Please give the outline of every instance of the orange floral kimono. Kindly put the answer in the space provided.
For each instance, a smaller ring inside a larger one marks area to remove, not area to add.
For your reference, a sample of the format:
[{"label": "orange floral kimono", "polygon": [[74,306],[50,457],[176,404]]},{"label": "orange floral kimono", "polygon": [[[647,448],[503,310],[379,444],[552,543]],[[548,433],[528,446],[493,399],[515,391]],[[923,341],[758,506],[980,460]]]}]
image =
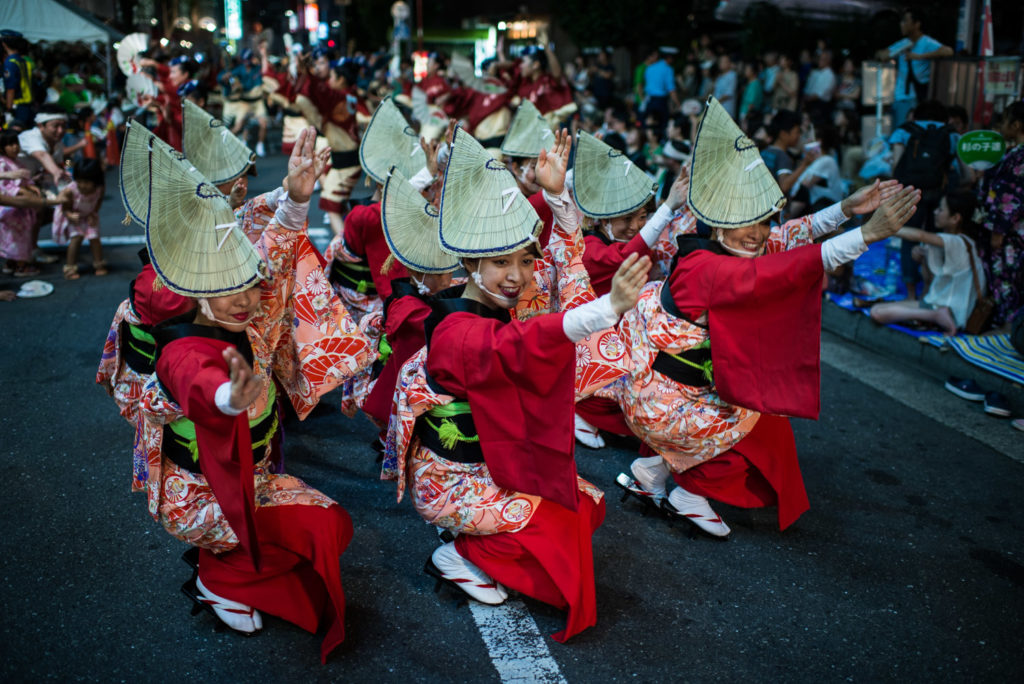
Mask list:
[{"label": "orange floral kimono", "polygon": [[[660,302],[665,281],[649,283],[642,292],[637,306],[622,317],[618,330],[629,349],[632,366],[631,374],[615,383],[612,388],[631,430],[666,461],[674,472],[682,472],[731,449],[751,431],[760,416],[758,412],[730,404],[719,397],[714,385],[699,387],[684,385],[662,374],[652,367],[659,352],[667,352],[674,355],[710,344],[706,320],[691,322],[667,313]],[[812,242],[811,217],[805,217],[773,228],[766,245],[765,254],[779,253]]]}]

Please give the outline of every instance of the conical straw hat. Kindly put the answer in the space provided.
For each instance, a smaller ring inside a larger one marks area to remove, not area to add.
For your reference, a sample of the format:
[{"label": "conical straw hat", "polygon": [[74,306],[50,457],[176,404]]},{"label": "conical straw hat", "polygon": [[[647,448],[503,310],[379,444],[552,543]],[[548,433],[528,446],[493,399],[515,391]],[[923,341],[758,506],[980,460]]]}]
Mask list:
[{"label": "conical straw hat", "polygon": [[219,120],[185,98],[182,102],[183,112],[183,150],[186,156],[205,178],[215,185],[220,185],[231,181],[243,175],[255,161],[256,155]]},{"label": "conical straw hat", "polygon": [[401,170],[406,178],[410,178],[426,166],[426,159],[417,134],[410,126],[391,98],[387,98],[379,105],[366,129],[359,146],[359,162],[367,174],[375,181],[382,184],[386,182],[389,169],[393,166]]},{"label": "conical straw hat", "polygon": [[502,143],[501,150],[503,155],[511,157],[522,157],[533,158],[538,157],[541,149],[550,149],[554,142],[554,135],[547,121],[531,101],[524,99],[518,108]]},{"label": "conical straw hat", "polygon": [[438,235],[439,227],[439,212],[409,182],[401,170],[394,167],[386,181],[381,206],[383,232],[391,252],[400,263],[413,270],[425,273],[450,273],[460,266],[458,259],[443,252],[440,247]]},{"label": "conical straw hat", "polygon": [[492,158],[480,144],[461,127],[456,127],[442,192],[439,222],[439,235],[442,250],[449,254],[464,257],[482,257],[509,254],[535,242],[543,226],[537,214],[520,190],[513,174],[500,162]]},{"label": "conical straw hat", "polygon": [[136,120],[130,119],[126,125],[126,132],[122,147],[119,174],[121,199],[129,217],[141,226],[145,226],[149,209],[150,191],[150,161],[151,149],[160,148],[160,153],[175,158],[181,163],[190,166],[182,153],[175,150]]},{"label": "conical straw hat", "polygon": [[181,295],[195,297],[214,297],[228,295],[249,289],[265,277],[265,267],[261,258],[240,228],[226,197],[193,168],[187,166],[160,146],[151,145],[148,176],[151,180],[146,225],[147,246],[154,269],[169,289]]},{"label": "conical straw hat", "polygon": [[688,205],[695,216],[709,226],[723,228],[737,228],[761,222],[780,210],[786,203],[785,196],[762,159],[756,144],[746,136],[714,97],[709,97],[707,106],[699,124],[693,150],[688,199]]},{"label": "conical straw hat", "polygon": [[592,218],[608,218],[626,215],[641,207],[648,202],[657,190],[657,186],[648,175],[629,160],[625,155],[589,134],[581,131],[578,136],[573,175],[573,190],[576,203],[584,214]]}]

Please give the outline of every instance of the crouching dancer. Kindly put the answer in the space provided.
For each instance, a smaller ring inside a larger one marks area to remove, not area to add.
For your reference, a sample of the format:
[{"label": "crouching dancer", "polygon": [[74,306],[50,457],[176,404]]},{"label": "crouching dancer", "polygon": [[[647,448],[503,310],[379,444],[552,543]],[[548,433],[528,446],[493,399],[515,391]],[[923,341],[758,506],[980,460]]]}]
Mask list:
[{"label": "crouching dancer", "polygon": [[[588,361],[578,356],[576,344],[592,333],[610,328],[635,302],[649,268],[649,259],[630,256],[618,271],[609,295],[563,312],[541,314],[522,322],[509,315],[532,280],[541,221],[517,186],[513,175],[461,129],[456,130],[438,218],[440,246],[445,252],[460,257],[470,277],[461,298],[434,300],[425,327],[427,345],[401,369],[384,466],[396,468],[400,495],[408,485],[416,510],[426,521],[458,534],[456,540],[439,547],[427,561],[425,572],[487,604],[500,604],[508,597],[506,587],[568,611],[566,628],[552,636],[562,642],[597,622],[591,537],[604,518],[603,492],[577,476],[573,451],[573,405],[578,378],[586,375]],[[541,154],[537,174],[561,226],[576,225],[563,183],[569,148],[565,137],[555,154]]]},{"label": "crouching dancer", "polygon": [[335,502],[295,477],[270,472],[279,430],[275,401],[278,385],[287,393],[299,417],[305,417],[321,397],[372,362],[371,346],[330,291],[315,250],[304,231],[308,202],[326,155],[313,158],[314,131],[302,132],[289,163],[287,195],[255,246],[244,236],[224,196],[192,170],[172,158],[154,153],[150,164],[152,196],[145,222],[150,259],[159,279],[169,290],[196,300],[197,310],[161,323],[152,330],[157,344],[156,372],[147,383],[139,406],[144,419],[135,464],[136,476],[147,493],[150,513],[173,536],[199,548],[197,573],[181,588],[195,603],[195,611],[206,609],[235,631],[250,635],[262,628],[261,611],[278,616],[312,632],[327,626],[320,657],[324,660],[344,638],[344,599],[338,559],[353,534],[349,514]]}]

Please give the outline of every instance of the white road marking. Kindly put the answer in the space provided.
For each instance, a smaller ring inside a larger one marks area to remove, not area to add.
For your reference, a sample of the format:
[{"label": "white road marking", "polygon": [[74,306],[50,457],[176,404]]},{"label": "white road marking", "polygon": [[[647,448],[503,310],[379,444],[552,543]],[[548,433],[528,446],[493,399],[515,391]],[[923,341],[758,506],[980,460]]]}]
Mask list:
[{"label": "white road marking", "polygon": [[565,684],[566,682],[546,645],[545,640],[523,602],[519,600],[509,600],[499,606],[492,606],[470,601],[469,605],[489,654],[503,684],[530,684],[536,682],[551,684]]},{"label": "white road marking", "polygon": [[903,404],[1019,462],[1024,462],[1024,450],[1021,446],[1021,435],[1009,425],[1009,420],[995,418],[984,413],[980,403],[967,402],[944,389],[943,382],[915,370],[905,370],[892,361],[827,332],[822,332],[821,361]]},{"label": "white road marking", "polygon": [[[116,246],[121,245],[140,245],[145,244],[145,235],[124,235],[122,236],[101,236],[102,245]],[[39,240],[38,244],[41,249],[55,249],[62,246],[57,244],[52,240]]]}]

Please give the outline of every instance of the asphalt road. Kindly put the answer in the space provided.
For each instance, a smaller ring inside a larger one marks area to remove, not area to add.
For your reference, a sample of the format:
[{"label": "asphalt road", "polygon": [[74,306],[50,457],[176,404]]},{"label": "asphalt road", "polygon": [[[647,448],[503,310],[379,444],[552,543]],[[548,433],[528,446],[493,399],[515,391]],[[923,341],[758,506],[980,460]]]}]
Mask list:
[{"label": "asphalt road", "polygon": [[[406,500],[397,504],[393,483],[381,482],[368,442],[375,434],[366,418],[344,419],[332,394],[306,422],[287,424],[286,467],[343,504],[353,517],[356,537],[340,561],[348,600],[347,639],[324,667],[319,664],[319,638],[272,617],[253,640],[214,631],[211,617],[192,617],[179,587],[190,573],[178,557],[184,548],[147,515],[144,495],[130,493],[131,429],[93,378],[111,317],[136,271],[135,245],[108,247],[112,275],[65,282],[54,265],[43,274],[57,287],[50,297],[1,304],[0,478],[6,483],[0,540],[3,585],[0,681],[171,681],[191,677],[204,681],[492,682],[537,680],[578,682],[743,681],[1016,681],[1024,670],[1019,630],[1024,607],[1022,464],[947,426],[941,414],[914,410],[832,366],[823,367],[821,421],[793,421],[812,508],[788,531],[778,532],[773,511],[716,507],[734,531],[726,543],[688,536],[686,527],[646,515],[632,499],[621,503],[613,478],[634,458],[626,447],[578,451],[579,471],[608,492],[607,520],[593,538],[600,621],[566,645],[541,637],[549,655],[522,655],[517,679],[494,664],[494,638],[486,643],[469,607],[434,587],[421,568],[437,541]],[[140,235],[119,223],[123,215],[112,179],[101,225],[105,235]],[[561,613],[525,599],[526,613],[544,636],[562,628]],[[284,172],[283,158],[265,160],[250,192],[268,189]]]}]

